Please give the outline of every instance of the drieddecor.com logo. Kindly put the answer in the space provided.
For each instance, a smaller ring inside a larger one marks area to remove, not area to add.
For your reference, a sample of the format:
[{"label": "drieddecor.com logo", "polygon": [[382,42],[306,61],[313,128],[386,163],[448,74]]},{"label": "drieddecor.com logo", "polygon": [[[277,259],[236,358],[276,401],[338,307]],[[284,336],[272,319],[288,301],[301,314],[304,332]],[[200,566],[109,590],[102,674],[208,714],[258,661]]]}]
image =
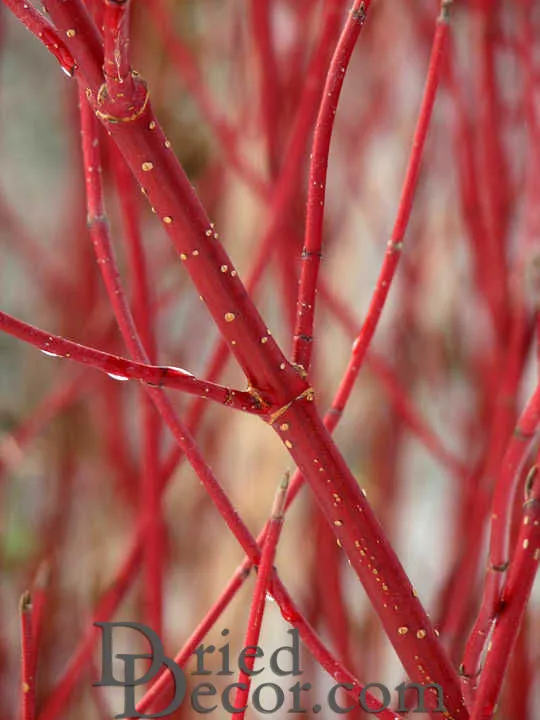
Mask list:
[{"label": "drieddecor.com logo", "polygon": [[[124,711],[114,716],[117,720],[131,718],[163,718],[174,712],[186,701],[196,714],[207,715],[220,710],[232,715],[242,712],[249,706],[235,707],[233,703],[237,689],[247,690],[247,685],[234,681],[224,687],[218,687],[208,680],[213,676],[234,676],[241,672],[253,678],[266,670],[276,678],[291,678],[291,684],[288,688],[283,680],[280,684],[267,682],[253,686],[249,705],[259,713],[271,715],[283,709],[288,714],[324,713],[324,717],[330,714],[346,714],[358,706],[367,713],[375,714],[390,707],[394,699],[396,712],[426,712],[425,694],[428,690],[437,703],[434,708],[430,701],[431,712],[445,712],[442,689],[438,684],[421,685],[414,683],[402,683],[394,689],[395,697],[385,685],[375,682],[366,685],[355,700],[347,699],[345,693],[354,687],[344,682],[332,686],[325,696],[326,707],[319,703],[308,706],[311,683],[292,680],[301,676],[299,635],[296,629],[288,630],[292,644],[279,647],[267,657],[260,646],[247,646],[240,652],[235,667],[232,667],[229,642],[218,649],[214,646],[201,644],[193,653],[196,658],[196,670],[189,672],[190,677],[208,678],[192,686],[187,699],[187,683],[185,673],[172,658],[166,656],[159,636],[148,626],[135,622],[96,622],[102,633],[102,676],[94,686],[109,687],[120,687],[124,689]],[[165,666],[174,678],[174,696],[168,707],[153,713],[141,713],[136,710],[135,688],[150,682],[158,675]],[[151,649],[149,654],[113,653],[113,632],[114,628],[127,628],[142,634],[149,642]],[[113,672],[113,659],[121,660],[124,665],[124,680],[116,679]],[[145,673],[136,678],[136,661],[150,661],[150,665]],[[219,671],[211,670],[206,666],[211,655],[213,662],[219,656]],[[380,705],[376,709],[368,698],[368,693],[376,697]],[[413,704],[410,700],[411,690],[415,693],[414,709],[409,709]],[[252,667],[249,661],[257,660],[258,668]],[[224,629],[221,636],[226,637],[230,631]]]}]

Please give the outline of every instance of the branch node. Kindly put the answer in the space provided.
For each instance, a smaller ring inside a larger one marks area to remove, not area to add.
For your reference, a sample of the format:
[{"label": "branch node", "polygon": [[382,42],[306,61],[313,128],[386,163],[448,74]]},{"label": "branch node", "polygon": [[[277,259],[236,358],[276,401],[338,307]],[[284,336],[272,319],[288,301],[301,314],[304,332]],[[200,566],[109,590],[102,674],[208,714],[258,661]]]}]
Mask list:
[{"label": "branch node", "polygon": [[538,465],[533,465],[530,469],[528,473],[525,481],[524,492],[526,504],[535,499],[530,497],[535,483],[536,477],[538,473]]},{"label": "branch node", "polygon": [[149,100],[149,94],[146,82],[141,78],[137,72],[132,71],[132,78],[135,84],[135,91],[128,105],[126,105],[111,97],[106,83],[102,84],[97,94],[95,112],[97,117],[104,122],[115,123],[125,123],[134,121],[143,114],[147,107]]},{"label": "branch node", "polygon": [[309,387],[299,395],[283,406],[274,412],[270,415],[267,421],[270,425],[274,425],[281,416],[296,402],[300,400],[304,399],[308,401],[313,401],[314,397],[314,389],[311,387]]},{"label": "branch node", "polygon": [[441,9],[440,14],[438,20],[440,22],[448,23],[450,19],[450,8],[453,3],[453,0],[442,0],[441,5]]},{"label": "branch node", "polygon": [[366,12],[365,3],[361,2],[358,8],[351,11],[351,15],[353,19],[362,25],[365,23],[366,17]]},{"label": "branch node", "polygon": [[467,673],[465,670],[465,666],[462,662],[458,668],[458,672],[460,676],[467,679],[471,679],[475,678],[479,676],[481,672],[481,668],[479,668],[476,672],[472,673]]}]

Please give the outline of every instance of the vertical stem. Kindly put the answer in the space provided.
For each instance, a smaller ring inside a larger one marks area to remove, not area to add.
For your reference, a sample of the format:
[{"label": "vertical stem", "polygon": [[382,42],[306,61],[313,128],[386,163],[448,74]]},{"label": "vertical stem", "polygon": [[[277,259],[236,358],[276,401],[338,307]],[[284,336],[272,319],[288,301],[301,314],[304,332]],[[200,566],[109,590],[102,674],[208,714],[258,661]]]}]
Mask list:
[{"label": "vertical stem", "polygon": [[35,650],[32,626],[32,600],[29,592],[25,592],[22,596],[20,602],[21,646],[21,687],[22,691],[21,698],[21,720],[35,720]]},{"label": "vertical stem", "polygon": [[[267,595],[269,588],[275,555],[283,524],[285,504],[289,478],[287,474],[278,487],[275,498],[262,549],[260,562],[257,568],[257,578],[248,619],[248,627],[243,648],[259,646],[259,641]],[[239,720],[244,720],[251,683],[252,672],[256,657],[249,653],[244,659],[244,666],[239,674],[234,706],[238,711]]]},{"label": "vertical stem", "polygon": [[324,210],[328,161],[333,128],[341,91],[351,56],[365,21],[371,0],[355,0],[337,45],[330,64],[316,123],[314,134],[308,183],[308,197],[304,245],[302,253],[302,268],[298,294],[296,324],[293,349],[293,360],[308,372],[311,360],[317,281],[321,258]]},{"label": "vertical stem", "polygon": [[272,36],[272,5],[271,0],[250,0],[250,6],[251,22],[255,51],[258,58],[260,69],[260,109],[266,142],[270,176],[275,176],[279,167],[278,148],[279,128],[279,75],[275,49]]},{"label": "vertical stem", "polygon": [[[151,399],[141,387],[140,394],[143,446],[143,471],[142,476],[141,509],[146,518],[147,535],[144,546],[143,589],[147,621],[158,635],[162,636],[163,590],[163,567],[165,555],[165,527],[163,519],[160,498],[161,492],[159,470],[160,423]],[[133,178],[122,157],[111,143],[115,183],[120,202],[133,280],[134,305],[137,310],[140,336],[152,363],[156,360],[156,340],[153,329],[152,302],[143,244],[140,232],[136,188]]]},{"label": "vertical stem", "polygon": [[427,136],[440,79],[449,31],[449,17],[451,0],[442,0],[441,11],[437,20],[423,99],[413,140],[412,149],[407,169],[396,220],[366,317],[355,347],[355,361],[358,369],[362,366],[366,352],[372,340],[382,313],[401,255],[405,233],[408,225],[419,175],[423,151]]},{"label": "vertical stem", "polygon": [[463,664],[466,677],[473,677],[479,669],[480,656],[488,637],[490,627],[498,611],[500,597],[504,576],[509,566],[509,546],[511,517],[520,471],[526,458],[526,454],[536,435],[540,420],[540,385],[538,385],[521,415],[504,455],[492,502],[489,562],[485,579],[483,600],[477,619],[469,637],[464,655]]},{"label": "vertical stem", "polygon": [[495,622],[490,645],[471,714],[471,720],[490,720],[495,712],[497,702],[512,652],[528,602],[540,560],[540,483],[538,479],[538,468],[536,464],[530,473],[525,491],[525,501],[523,507],[523,519],[506,582],[500,599],[499,612]]},{"label": "vertical stem", "polygon": [[106,80],[109,94],[116,94],[116,100],[121,102],[122,95],[128,95],[133,93],[133,87],[122,85],[126,82],[131,82],[131,71],[129,47],[130,46],[129,29],[130,0],[104,0],[103,32],[104,54],[104,73]]}]

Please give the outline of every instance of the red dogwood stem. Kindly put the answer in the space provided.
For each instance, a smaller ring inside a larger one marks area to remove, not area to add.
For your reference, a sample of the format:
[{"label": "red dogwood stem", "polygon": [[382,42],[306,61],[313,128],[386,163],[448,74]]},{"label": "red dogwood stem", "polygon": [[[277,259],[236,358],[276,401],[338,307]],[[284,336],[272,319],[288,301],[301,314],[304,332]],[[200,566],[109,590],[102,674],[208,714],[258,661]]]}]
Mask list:
[{"label": "red dogwood stem", "polygon": [[103,81],[100,38],[82,4],[76,0],[50,0],[49,12],[61,34],[76,24],[76,32],[69,45],[79,64],[86,87],[86,94],[97,115],[113,138],[162,222],[215,322],[246,375],[254,394],[277,408],[270,420],[312,488],[325,515],[364,586],[404,667],[414,681],[439,683],[443,689],[448,713],[457,718],[467,717],[456,674],[433,629],[430,622],[405,573],[356,481],[326,430],[313,402],[313,392],[306,380],[283,355],[248,295],[189,181],[175,156],[153,112],[144,82],[134,75],[134,94],[118,108]]}]

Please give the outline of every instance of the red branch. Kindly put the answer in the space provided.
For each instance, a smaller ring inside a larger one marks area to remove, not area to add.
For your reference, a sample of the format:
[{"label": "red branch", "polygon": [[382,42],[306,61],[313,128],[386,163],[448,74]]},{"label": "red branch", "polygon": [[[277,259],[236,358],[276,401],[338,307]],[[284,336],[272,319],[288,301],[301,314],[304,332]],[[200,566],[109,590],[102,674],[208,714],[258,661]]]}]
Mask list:
[{"label": "red branch", "polygon": [[529,599],[537,572],[540,558],[540,483],[538,479],[538,466],[535,465],[528,477],[523,508],[523,518],[506,581],[498,605],[497,616],[475,700],[471,713],[471,720],[490,720],[496,710],[497,701],[502,688],[505,675]]},{"label": "red branch", "polygon": [[[50,0],[49,11],[61,33],[75,25],[76,33],[70,44],[86,84],[86,94],[97,115],[113,138],[156,211],[218,327],[245,373],[254,393],[278,408],[269,420],[309,483],[321,507],[364,587],[408,673],[417,682],[424,682],[427,675],[443,687],[446,707],[456,718],[467,716],[454,670],[435,633],[406,575],[350,470],[324,427],[313,402],[313,392],[300,371],[285,358],[250,299],[189,181],[171,150],[170,146],[153,113],[145,84],[139,77],[133,76],[134,93],[119,104],[103,87],[100,37],[79,0]],[[106,224],[99,197],[89,194],[90,228],[109,294],[126,342],[138,361],[146,362],[130,320],[112,261]],[[216,501],[219,490],[190,437],[176,420],[170,408],[161,403],[160,410],[179,442]],[[254,545],[238,518],[229,515],[230,527],[245,548]],[[379,284],[375,311],[368,315],[367,328],[375,326],[387,291]],[[446,30],[446,15],[443,11],[436,36],[441,50]],[[405,197],[405,205],[412,200],[414,178],[410,178],[411,190]],[[91,181],[88,170],[93,163],[86,161],[87,185]],[[369,344],[368,330],[360,341]],[[391,259],[389,266],[391,275],[396,267]],[[392,236],[395,242],[402,241],[399,233]],[[437,63],[432,59],[430,79]],[[159,391],[150,391],[158,402]],[[427,126],[427,112],[422,113]]]},{"label": "red branch", "polygon": [[371,0],[355,0],[331,61],[315,126],[308,183],[308,192],[305,237],[302,253],[302,268],[298,294],[296,324],[293,351],[293,359],[308,372],[311,360],[317,284],[322,249],[324,208],[325,204],[327,171],[330,146],[336,113],[343,84],[354,48],[365,23]]},{"label": "red branch", "polygon": [[29,1],[23,0],[3,0],[4,3],[25,26],[28,30],[38,38],[44,46],[56,59],[65,73],[70,77],[74,75],[76,68],[76,63],[71,53],[53,26]]},{"label": "red branch", "polygon": [[140,362],[125,359],[66,339],[60,336],[50,334],[0,311],[0,330],[33,345],[49,356],[68,359],[101,370],[118,381],[139,380],[150,386],[174,389],[244,411],[259,414],[267,412],[258,399],[248,392],[229,389],[217,384],[198,379],[186,370],[169,366],[155,366]]},{"label": "red branch", "polygon": [[[267,530],[262,548],[260,563],[257,567],[257,578],[248,619],[248,627],[243,648],[258,646],[266,602],[267,593],[271,586],[270,582],[272,577],[274,559],[283,524],[286,496],[289,479],[287,475],[280,484],[276,493],[270,519],[267,525]],[[251,683],[252,671],[255,664],[255,655],[248,655],[245,659],[245,666],[249,671],[241,670],[239,675],[234,705],[240,712],[238,714],[239,720],[244,720]]]},{"label": "red branch", "polygon": [[22,596],[20,602],[21,646],[22,655],[21,670],[22,695],[21,696],[21,716],[22,720],[35,720],[35,651],[32,627],[32,600],[29,592],[25,592]]}]

